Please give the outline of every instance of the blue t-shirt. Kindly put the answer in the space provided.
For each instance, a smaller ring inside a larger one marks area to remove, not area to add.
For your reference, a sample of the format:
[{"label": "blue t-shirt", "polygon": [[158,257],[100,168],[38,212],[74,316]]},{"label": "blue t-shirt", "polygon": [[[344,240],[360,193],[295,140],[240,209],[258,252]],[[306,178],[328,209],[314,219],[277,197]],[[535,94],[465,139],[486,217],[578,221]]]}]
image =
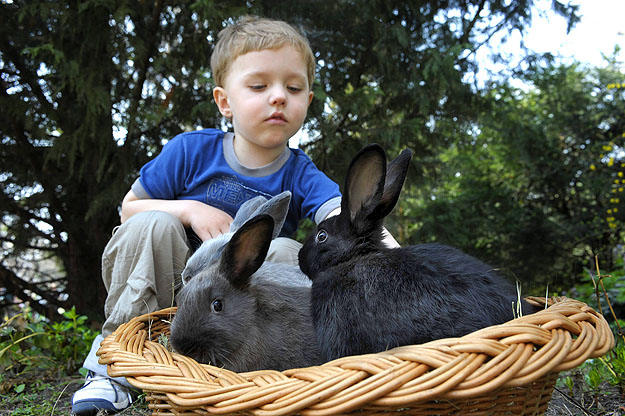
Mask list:
[{"label": "blue t-shirt", "polygon": [[203,202],[222,210],[234,217],[242,203],[260,194],[268,199],[284,191],[290,191],[292,196],[288,214],[282,229],[281,236],[291,236],[296,229],[301,218],[308,218],[319,223],[333,210],[340,206],[341,196],[338,185],[321,172],[303,151],[286,147],[283,153],[273,162],[263,167],[250,169],[240,164],[234,152],[233,141],[234,135],[217,129],[207,129],[181,134],[175,137],[164,146],[161,153],[141,168],[140,176],[131,188],[138,198],[148,198],[174,200],[179,199],[191,199]]}]

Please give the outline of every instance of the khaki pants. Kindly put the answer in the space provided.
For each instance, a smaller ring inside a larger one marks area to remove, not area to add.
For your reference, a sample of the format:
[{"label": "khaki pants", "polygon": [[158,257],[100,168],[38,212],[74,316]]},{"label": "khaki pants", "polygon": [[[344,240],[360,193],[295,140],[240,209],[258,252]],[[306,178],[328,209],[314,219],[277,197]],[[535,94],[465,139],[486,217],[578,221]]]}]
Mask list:
[{"label": "khaki pants", "polygon": [[[185,230],[181,222],[174,216],[161,211],[149,211],[135,215],[118,227],[104,250],[102,258],[102,278],[107,290],[107,296],[104,309],[106,320],[101,331],[104,338],[111,333],[121,324],[136,316],[168,307],[174,305],[175,294],[180,285],[182,271],[192,252]],[[277,238],[272,243],[267,257],[267,261],[282,262],[297,265],[297,254],[302,245],[294,240],[286,238]],[[97,364],[96,352],[103,337],[97,337],[83,367],[101,374],[106,374],[106,368]]]}]

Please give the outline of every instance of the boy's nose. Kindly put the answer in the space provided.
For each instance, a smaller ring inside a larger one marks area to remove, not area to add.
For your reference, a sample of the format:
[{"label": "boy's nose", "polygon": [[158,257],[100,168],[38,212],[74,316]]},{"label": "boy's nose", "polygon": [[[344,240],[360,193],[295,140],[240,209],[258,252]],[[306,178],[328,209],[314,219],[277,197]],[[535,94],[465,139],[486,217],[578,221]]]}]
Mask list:
[{"label": "boy's nose", "polygon": [[270,100],[271,105],[284,105],[286,102],[286,94],[283,88],[274,88],[271,93]]}]

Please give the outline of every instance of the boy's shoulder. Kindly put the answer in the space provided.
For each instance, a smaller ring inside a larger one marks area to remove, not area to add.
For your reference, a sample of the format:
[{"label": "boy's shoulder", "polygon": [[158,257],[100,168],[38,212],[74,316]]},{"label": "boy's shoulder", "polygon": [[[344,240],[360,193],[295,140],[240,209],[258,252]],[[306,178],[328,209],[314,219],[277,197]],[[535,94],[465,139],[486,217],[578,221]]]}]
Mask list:
[{"label": "boy's shoulder", "polygon": [[184,152],[184,154],[193,155],[199,155],[204,154],[207,152],[219,151],[223,145],[223,140],[226,133],[219,129],[210,128],[206,129],[184,132],[177,135],[167,142],[163,150],[167,149],[169,153]]},{"label": "boy's shoulder", "polygon": [[312,163],[313,165],[312,159],[301,149],[288,147],[289,151],[294,155],[293,160],[298,164]]},{"label": "boy's shoulder", "polygon": [[292,164],[296,170],[305,170],[307,171],[311,169],[314,170],[319,170],[318,168],[310,156],[307,155],[302,149],[296,148],[289,148],[289,149],[293,156],[290,160]]},{"label": "boy's shoulder", "polygon": [[204,129],[186,132],[181,133],[176,136],[171,140],[181,140],[185,141],[194,140],[198,140],[198,139],[206,141],[223,139],[225,132],[222,130],[214,128],[208,128]]}]

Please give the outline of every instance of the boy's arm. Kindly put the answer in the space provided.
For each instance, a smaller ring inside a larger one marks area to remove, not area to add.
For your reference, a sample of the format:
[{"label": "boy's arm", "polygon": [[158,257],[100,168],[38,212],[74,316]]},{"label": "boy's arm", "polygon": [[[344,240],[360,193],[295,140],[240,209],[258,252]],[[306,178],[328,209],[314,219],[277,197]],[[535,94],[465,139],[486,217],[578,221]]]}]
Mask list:
[{"label": "boy's arm", "polygon": [[[387,248],[399,248],[400,246],[399,244],[385,227],[383,227],[382,233],[383,239],[382,237],[382,242],[384,243]],[[326,217],[327,218],[334,216],[339,214],[341,210],[340,206],[329,213]]]},{"label": "boy's arm", "polygon": [[193,200],[173,200],[151,199],[139,199],[131,189],[126,195],[122,201],[121,222],[124,222],[137,213],[152,210],[164,211],[178,218],[186,228],[192,228],[199,238],[203,241],[216,237],[229,231],[230,224],[233,220],[229,214],[202,202]]}]

